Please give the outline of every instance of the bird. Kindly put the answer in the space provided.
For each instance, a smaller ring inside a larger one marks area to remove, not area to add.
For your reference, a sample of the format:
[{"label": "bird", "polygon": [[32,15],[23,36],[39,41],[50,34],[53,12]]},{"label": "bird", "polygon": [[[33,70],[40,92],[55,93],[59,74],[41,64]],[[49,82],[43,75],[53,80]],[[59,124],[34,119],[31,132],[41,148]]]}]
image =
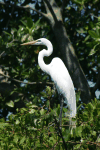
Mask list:
[{"label": "bird", "polygon": [[38,63],[42,71],[46,73],[51,76],[52,79],[56,87],[59,94],[63,96],[64,100],[65,104],[66,103],[69,110],[69,117],[71,118],[75,118],[76,116],[76,100],[74,87],[73,82],[69,73],[65,65],[61,59],[57,57],[53,58],[50,64],[45,64],[45,63],[43,59],[45,56],[48,57],[53,53],[53,48],[52,44],[48,39],[44,38],[39,38],[41,39],[38,39],[34,41],[29,42],[21,44],[22,45],[45,45],[47,47],[47,51],[46,49],[41,50],[38,55]]}]

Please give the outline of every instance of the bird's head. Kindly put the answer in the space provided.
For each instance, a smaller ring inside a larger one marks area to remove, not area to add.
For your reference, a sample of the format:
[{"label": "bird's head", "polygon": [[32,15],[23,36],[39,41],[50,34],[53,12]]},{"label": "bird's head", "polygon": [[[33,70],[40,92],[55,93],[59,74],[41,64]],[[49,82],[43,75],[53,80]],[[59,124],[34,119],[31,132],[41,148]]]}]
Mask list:
[{"label": "bird's head", "polygon": [[49,40],[48,40],[44,38],[39,38],[41,39],[38,39],[34,41],[29,42],[21,44],[22,45],[46,45],[46,47],[48,42],[49,44]]}]

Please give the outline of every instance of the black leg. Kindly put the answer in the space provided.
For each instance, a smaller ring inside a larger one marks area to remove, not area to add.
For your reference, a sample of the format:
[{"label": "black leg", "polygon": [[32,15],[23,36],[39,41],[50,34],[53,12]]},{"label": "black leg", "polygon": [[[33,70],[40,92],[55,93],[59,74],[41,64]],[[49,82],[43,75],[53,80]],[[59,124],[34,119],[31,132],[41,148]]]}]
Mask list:
[{"label": "black leg", "polygon": [[60,128],[61,130],[62,120],[62,113],[64,100],[62,94],[60,97],[60,109],[59,122]]}]

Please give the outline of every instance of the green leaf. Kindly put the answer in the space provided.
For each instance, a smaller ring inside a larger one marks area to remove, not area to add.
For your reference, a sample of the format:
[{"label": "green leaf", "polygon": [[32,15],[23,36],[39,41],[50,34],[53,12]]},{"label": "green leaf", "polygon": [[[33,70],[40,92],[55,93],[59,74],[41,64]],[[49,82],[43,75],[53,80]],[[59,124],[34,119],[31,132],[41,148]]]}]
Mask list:
[{"label": "green leaf", "polygon": [[80,0],[75,0],[75,3],[82,5],[84,1]]},{"label": "green leaf", "polygon": [[100,144],[100,137],[98,137],[97,142],[99,142]]},{"label": "green leaf", "polygon": [[5,104],[10,107],[14,107],[14,102],[12,101],[9,102]]},{"label": "green leaf", "polygon": [[91,102],[87,104],[88,107],[90,112],[93,111],[93,104]]},{"label": "green leaf", "polygon": [[92,48],[88,56],[91,56],[95,54],[97,52],[93,49]]},{"label": "green leaf", "polygon": [[83,42],[84,44],[90,37],[90,35],[86,36],[86,37]]},{"label": "green leaf", "polygon": [[16,144],[18,142],[19,136],[18,135],[14,135],[14,138],[13,140]]},{"label": "green leaf", "polygon": [[52,136],[51,138],[50,136],[49,141],[52,141],[53,144],[57,143],[56,142],[56,141]]},{"label": "green leaf", "polygon": [[100,15],[98,18],[98,22],[100,22]]},{"label": "green leaf", "polygon": [[29,103],[30,104],[27,104],[28,107],[33,108],[37,108],[37,106],[35,105],[33,105]]},{"label": "green leaf", "polygon": [[76,135],[81,137],[82,133],[82,126],[78,126],[80,127],[77,127],[75,131]]},{"label": "green leaf", "polygon": [[91,37],[94,38],[98,38],[98,34],[95,32],[90,30],[88,31]]},{"label": "green leaf", "polygon": [[94,55],[94,54],[98,51],[94,49],[99,45],[100,45],[100,43],[97,43],[93,48],[93,50],[92,48],[88,56]]},{"label": "green leaf", "polygon": [[25,136],[24,135],[20,141],[20,144],[23,144],[25,140]]},{"label": "green leaf", "polygon": [[94,136],[96,136],[96,131],[93,131],[91,134]]},{"label": "green leaf", "polygon": [[44,75],[42,79],[43,81],[47,79],[48,76],[46,75]]},{"label": "green leaf", "polygon": [[33,25],[33,22],[31,18],[27,18],[27,25],[30,29]]},{"label": "green leaf", "polygon": [[50,106],[50,102],[49,99],[46,103],[46,106],[49,107]]},{"label": "green leaf", "polygon": [[1,129],[5,127],[5,126],[9,126],[9,123],[4,123],[0,122],[0,127]]},{"label": "green leaf", "polygon": [[79,144],[78,144],[74,146],[75,150],[76,150],[80,149],[81,145]]},{"label": "green leaf", "polygon": [[11,34],[5,31],[3,31],[4,33],[11,36]]},{"label": "green leaf", "polygon": [[21,20],[22,24],[25,26],[27,26],[27,23],[25,21]]},{"label": "green leaf", "polygon": [[76,95],[76,99],[78,103],[81,93],[81,91],[78,91]]},{"label": "green leaf", "polygon": [[86,31],[82,28],[79,29],[76,29],[76,30],[79,34],[88,32]]},{"label": "green leaf", "polygon": [[21,108],[21,111],[19,112],[23,113],[28,110],[25,108]]},{"label": "green leaf", "polygon": [[42,116],[45,112],[46,111],[42,108],[40,111],[40,113]]},{"label": "green leaf", "polygon": [[65,113],[69,110],[68,109],[64,107],[63,110]]},{"label": "green leaf", "polygon": [[38,21],[33,24],[33,29],[39,27],[40,18]]},{"label": "green leaf", "polygon": [[33,109],[32,109],[28,112],[31,114],[32,114],[36,111]]},{"label": "green leaf", "polygon": [[19,124],[20,122],[18,118],[15,123],[15,124]]}]

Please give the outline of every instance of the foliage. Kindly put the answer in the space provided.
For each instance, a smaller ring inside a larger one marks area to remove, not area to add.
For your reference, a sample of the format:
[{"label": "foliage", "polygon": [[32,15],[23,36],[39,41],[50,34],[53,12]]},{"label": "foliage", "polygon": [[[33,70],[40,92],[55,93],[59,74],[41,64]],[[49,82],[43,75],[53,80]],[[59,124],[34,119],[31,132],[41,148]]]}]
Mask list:
[{"label": "foliage", "polygon": [[[7,54],[3,57],[1,57],[1,64],[5,64],[6,65],[2,67],[2,69],[5,73],[5,74],[9,72],[9,77],[10,75],[12,79],[8,78],[7,80],[10,81],[10,85],[13,86],[14,83],[14,87],[13,91],[9,89],[10,90],[3,94],[6,94],[4,95],[0,95],[4,97],[5,95],[5,100],[1,98],[2,103],[4,101],[2,109],[5,107],[6,104],[8,110],[11,111],[10,107],[9,107],[11,105],[11,101],[14,102],[16,106],[16,103],[21,100],[30,101],[34,98],[34,103],[38,103],[38,107],[39,106],[44,104],[43,103],[40,99],[39,92],[40,90],[42,94],[45,98],[46,93],[41,91],[47,86],[37,85],[38,84],[34,83],[38,81],[45,82],[47,78],[47,75],[43,73],[41,74],[42,70],[41,72],[39,65],[38,67],[37,59],[36,58],[39,51],[39,47],[36,51],[36,46],[34,49],[31,45],[31,47],[20,46],[21,42],[24,42],[33,40],[33,36],[35,38],[37,38],[37,29],[38,31],[40,30],[39,21],[38,21],[35,23],[34,24],[31,18],[27,18],[27,19],[22,18],[20,21],[20,24],[18,30],[15,29],[17,28],[12,28],[11,31],[11,33],[5,32],[5,35],[4,33],[3,38],[7,38],[8,40],[7,42],[1,41],[1,49],[3,49],[3,47],[7,47],[6,48],[4,52],[5,53]],[[33,86],[29,84],[23,84],[25,83],[24,81],[28,82],[27,81],[31,82],[35,81],[33,84],[35,86]],[[40,31],[41,35],[39,36],[41,36],[44,34],[41,32]],[[12,101],[12,100],[14,96],[14,100]],[[10,101],[10,105],[9,104],[9,99]],[[19,95],[20,92],[20,97]],[[28,51],[27,49],[28,47]],[[26,99],[27,96],[27,100]],[[37,101],[38,98],[38,102]]]},{"label": "foliage", "polygon": [[[62,137],[58,129],[59,126],[56,123],[54,116],[57,118],[59,117],[59,111],[60,107],[59,106],[56,108],[48,110],[46,107],[39,107],[30,103],[28,103],[26,108],[17,109],[17,113],[15,114],[16,115],[12,114],[8,117],[9,121],[4,121],[4,119],[0,119],[0,148],[3,149],[7,149],[11,150],[16,149],[45,149],[55,149],[53,148],[60,149],[64,149],[64,146],[62,141]],[[95,101],[93,101],[86,105],[84,111],[80,113],[78,113],[77,120],[77,127],[73,130],[71,135],[67,125],[68,118],[63,117],[62,121],[62,134],[66,143],[67,147],[71,149],[88,149],[99,150],[100,138],[99,136],[100,132],[100,102],[95,99]],[[64,117],[65,112],[63,110],[63,115]]]},{"label": "foliage", "polygon": [[[64,23],[64,24],[66,27],[67,33],[75,49],[76,54],[84,72],[87,77],[88,81],[96,82],[97,76],[98,71],[100,67],[99,68],[100,58],[100,53],[98,49],[100,48],[99,41],[99,30],[100,26],[99,19],[99,14],[98,9],[100,5],[98,0],[97,1],[93,1],[93,3],[90,1],[86,0],[77,0],[73,1],[70,1],[66,8],[65,6],[65,10],[63,15],[65,20]],[[94,41],[93,38],[92,40],[93,36],[95,36],[94,38],[96,38]],[[66,16],[67,13],[67,18]],[[91,37],[92,35],[92,38]],[[95,55],[92,55],[93,54]]]}]

